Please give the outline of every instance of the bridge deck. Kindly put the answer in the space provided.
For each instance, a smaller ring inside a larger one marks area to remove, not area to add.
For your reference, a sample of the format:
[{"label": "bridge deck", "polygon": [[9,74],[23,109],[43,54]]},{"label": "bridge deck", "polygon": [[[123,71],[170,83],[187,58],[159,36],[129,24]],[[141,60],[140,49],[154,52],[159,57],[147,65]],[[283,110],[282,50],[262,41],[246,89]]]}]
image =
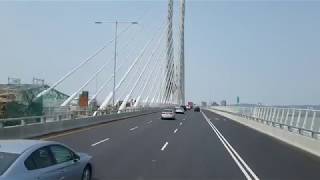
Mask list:
[{"label": "bridge deck", "polygon": [[[49,140],[54,140],[62,142],[74,148],[78,151],[85,152],[93,156],[93,161],[96,169],[95,176],[95,180],[116,179],[181,179],[185,180],[192,179],[246,179],[245,174],[254,179],[249,169],[250,168],[255,175],[261,179],[318,179],[320,174],[318,170],[320,166],[320,159],[281,142],[275,139],[241,125],[233,121],[208,111],[203,111],[208,118],[228,142],[247,165],[247,169],[234,152],[227,146],[225,141],[219,139],[217,134],[209,124],[201,113],[193,112],[188,112],[184,115],[177,115],[177,120],[173,121],[169,120],[159,120],[160,114],[158,113],[111,123],[66,134],[50,137]],[[239,166],[236,161],[240,162]],[[230,151],[234,158],[230,155]]]}]

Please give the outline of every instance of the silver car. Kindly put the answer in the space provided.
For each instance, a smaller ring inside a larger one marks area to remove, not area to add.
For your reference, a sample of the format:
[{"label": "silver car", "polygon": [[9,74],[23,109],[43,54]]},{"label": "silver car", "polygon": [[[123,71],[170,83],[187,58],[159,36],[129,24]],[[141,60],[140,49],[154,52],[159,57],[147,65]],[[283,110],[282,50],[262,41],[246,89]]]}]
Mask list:
[{"label": "silver car", "polygon": [[161,113],[161,119],[173,119],[174,121],[175,117],[175,110],[173,109],[164,109]]},{"label": "silver car", "polygon": [[175,107],[175,113],[180,114],[184,114],[184,109],[181,107]]},{"label": "silver car", "polygon": [[0,180],[90,180],[92,176],[93,170],[92,164],[90,162],[92,156],[82,153],[77,153],[70,148],[60,143],[40,140],[0,140]]}]

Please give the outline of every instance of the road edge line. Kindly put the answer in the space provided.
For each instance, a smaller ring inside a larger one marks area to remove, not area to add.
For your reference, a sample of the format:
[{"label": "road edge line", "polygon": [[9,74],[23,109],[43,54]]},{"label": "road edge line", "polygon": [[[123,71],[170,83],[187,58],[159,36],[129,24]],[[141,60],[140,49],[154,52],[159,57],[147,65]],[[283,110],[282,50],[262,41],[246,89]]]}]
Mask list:
[{"label": "road edge line", "polygon": [[252,179],[246,170],[236,157],[235,155],[220,136],[217,132],[215,128],[214,129],[214,125],[210,123],[210,119],[202,112],[202,114],[204,118],[215,133],[220,141],[224,146],[227,151],[230,155],[239,168],[246,178],[248,180],[252,180]]}]

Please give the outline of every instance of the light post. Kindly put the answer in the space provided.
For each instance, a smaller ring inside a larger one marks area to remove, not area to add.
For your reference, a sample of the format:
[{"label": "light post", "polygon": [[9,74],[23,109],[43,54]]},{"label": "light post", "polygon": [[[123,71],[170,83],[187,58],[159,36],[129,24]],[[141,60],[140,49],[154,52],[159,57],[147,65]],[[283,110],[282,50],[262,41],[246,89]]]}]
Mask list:
[{"label": "light post", "polygon": [[116,78],[116,66],[117,58],[116,60],[117,54],[117,41],[118,31],[117,33],[118,29],[118,24],[137,24],[139,23],[135,21],[129,22],[131,21],[119,21],[115,20],[117,21],[96,21],[95,24],[111,23],[115,24],[115,29],[114,46],[114,57],[113,74],[113,92],[112,103],[113,101],[112,105],[115,106],[115,94]]}]

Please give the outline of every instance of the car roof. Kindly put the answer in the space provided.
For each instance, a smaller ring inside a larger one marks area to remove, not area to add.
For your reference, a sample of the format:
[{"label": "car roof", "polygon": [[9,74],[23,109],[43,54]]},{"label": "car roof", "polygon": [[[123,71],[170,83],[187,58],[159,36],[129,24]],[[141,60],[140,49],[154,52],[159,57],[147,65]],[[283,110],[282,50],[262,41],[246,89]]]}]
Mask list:
[{"label": "car roof", "polygon": [[38,146],[42,144],[48,144],[48,141],[38,140],[24,140],[20,139],[22,140],[0,140],[0,152],[5,152],[10,153],[21,154],[26,150],[32,147],[37,145]]}]

